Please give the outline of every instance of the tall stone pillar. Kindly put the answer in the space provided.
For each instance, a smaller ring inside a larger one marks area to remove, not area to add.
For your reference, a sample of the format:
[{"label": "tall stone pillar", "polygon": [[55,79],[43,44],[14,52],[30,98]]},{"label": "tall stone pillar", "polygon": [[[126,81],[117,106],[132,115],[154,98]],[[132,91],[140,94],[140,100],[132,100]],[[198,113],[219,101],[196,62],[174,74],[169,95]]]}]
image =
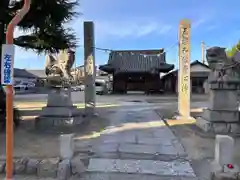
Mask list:
[{"label": "tall stone pillar", "polygon": [[96,98],[95,83],[96,72],[95,63],[95,53],[94,30],[94,26],[93,22],[89,21],[90,22],[84,22],[84,71],[85,95],[85,111],[86,115],[94,115],[95,113]]},{"label": "tall stone pillar", "polygon": [[191,93],[190,84],[190,35],[190,29],[191,25],[189,21],[187,20],[183,20],[180,22],[179,29],[179,62],[178,81],[178,109],[180,117],[186,119],[190,118],[190,91]]}]

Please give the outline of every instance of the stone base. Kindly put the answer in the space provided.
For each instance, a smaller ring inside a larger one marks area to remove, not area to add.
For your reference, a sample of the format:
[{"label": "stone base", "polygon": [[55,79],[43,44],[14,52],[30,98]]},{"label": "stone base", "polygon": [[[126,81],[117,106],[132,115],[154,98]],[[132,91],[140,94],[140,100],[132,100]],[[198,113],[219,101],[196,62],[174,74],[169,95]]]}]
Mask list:
[{"label": "stone base", "polygon": [[233,174],[224,172],[220,172],[216,173],[213,173],[211,179],[212,180],[239,180],[238,175]]},{"label": "stone base", "polygon": [[219,134],[226,134],[231,133],[236,134],[240,134],[240,123],[235,123],[219,122],[215,122],[209,121],[201,117],[198,117],[196,120],[196,125],[204,131],[207,132]]},{"label": "stone base", "polygon": [[212,122],[218,122],[231,123],[235,123],[239,122],[239,111],[237,110],[216,110],[208,109],[204,109],[202,115],[203,118]]},{"label": "stone base", "polygon": [[61,127],[66,126],[81,125],[79,124],[83,123],[84,119],[82,116],[68,117],[55,117],[47,116],[40,116],[35,119],[35,128],[38,129],[46,129],[50,127]]},{"label": "stone base", "polygon": [[47,106],[48,107],[43,107],[42,109],[41,116],[46,117],[70,117],[79,116],[80,114],[79,109],[77,109],[77,106],[67,106],[59,107],[61,106],[57,107]]},{"label": "stone base", "polygon": [[239,168],[235,163],[233,166],[234,168],[233,169],[229,169],[227,166],[227,165],[222,166],[214,162],[211,165],[212,170],[211,175],[211,180],[239,180]]},{"label": "stone base", "polygon": [[75,125],[78,125],[82,123],[84,119],[82,115],[77,107],[73,105],[71,97],[71,89],[55,88],[55,89],[51,89],[51,90],[48,95],[48,99],[47,106],[42,108],[42,111],[40,116],[35,119],[35,128],[44,130],[53,127],[63,127]]},{"label": "stone base", "polygon": [[187,120],[191,121],[195,120],[195,118],[190,116],[189,117],[185,117],[178,115],[179,116],[174,116],[174,119],[179,120]]}]

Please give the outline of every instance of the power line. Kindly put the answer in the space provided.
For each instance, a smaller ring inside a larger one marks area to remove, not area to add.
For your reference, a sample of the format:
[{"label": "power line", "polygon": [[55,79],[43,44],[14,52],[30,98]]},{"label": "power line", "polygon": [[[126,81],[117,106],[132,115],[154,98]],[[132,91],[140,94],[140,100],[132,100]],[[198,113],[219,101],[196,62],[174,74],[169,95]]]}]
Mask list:
[{"label": "power line", "polygon": [[102,48],[96,47],[92,47],[95,48],[97,50],[108,52],[112,52],[114,50],[110,49]]},{"label": "power line", "polygon": [[[94,48],[96,50],[107,52],[112,52],[114,50],[106,48],[95,47],[91,47]],[[80,45],[77,47],[81,47],[84,48],[84,45]]]}]

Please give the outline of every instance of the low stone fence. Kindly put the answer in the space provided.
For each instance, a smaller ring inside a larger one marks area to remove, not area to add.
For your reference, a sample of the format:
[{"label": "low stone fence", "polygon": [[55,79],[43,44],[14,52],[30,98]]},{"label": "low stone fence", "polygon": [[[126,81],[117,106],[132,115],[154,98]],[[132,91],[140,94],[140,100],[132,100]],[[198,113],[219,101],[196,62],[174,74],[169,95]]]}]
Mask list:
[{"label": "low stone fence", "polygon": [[[79,175],[80,176],[84,171],[85,173],[85,166],[81,160],[78,156],[75,157],[71,159],[72,160],[66,159],[62,160],[59,158],[41,159],[43,160],[37,159],[31,159],[26,158],[20,159],[15,159],[14,162],[14,174],[18,174],[35,175],[42,178],[47,177],[56,178],[59,180],[67,180],[70,176],[75,175],[75,176]],[[0,173],[5,173],[6,171],[6,163],[4,159],[0,160]]]},{"label": "low stone fence", "polygon": [[[34,175],[41,178],[56,178],[59,180],[66,180],[70,178],[68,177],[75,176],[79,176],[85,172],[86,170],[86,166],[81,159],[81,156],[73,156],[74,151],[73,144],[73,136],[72,133],[69,137],[69,135],[62,135],[60,136],[60,140],[59,147],[55,147],[60,149],[60,155],[61,157],[42,159],[32,158],[18,158],[14,159],[14,174],[20,175],[21,174],[30,175]],[[2,174],[6,172],[6,158],[1,156],[0,161],[0,173]]]}]

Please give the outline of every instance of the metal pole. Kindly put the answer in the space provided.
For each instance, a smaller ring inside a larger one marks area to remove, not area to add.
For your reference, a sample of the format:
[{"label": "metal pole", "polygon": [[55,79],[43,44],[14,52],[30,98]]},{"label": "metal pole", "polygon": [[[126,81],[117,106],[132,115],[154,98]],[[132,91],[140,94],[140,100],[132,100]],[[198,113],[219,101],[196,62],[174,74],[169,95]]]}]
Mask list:
[{"label": "metal pole", "polygon": [[[13,176],[13,124],[13,87],[12,83],[10,83],[6,85],[6,180],[12,180]],[[24,4],[23,8],[19,11],[18,12],[8,25],[6,35],[6,44],[8,45],[12,45],[12,49],[14,48],[13,43],[13,33],[14,29],[23,18],[28,12],[30,8],[31,0],[24,0]],[[11,74],[11,78],[13,78],[13,73],[12,71]],[[14,62],[12,58],[12,63]],[[14,50],[13,53],[14,55]],[[13,63],[12,66],[13,67]],[[12,69],[13,72],[13,68]]]}]

